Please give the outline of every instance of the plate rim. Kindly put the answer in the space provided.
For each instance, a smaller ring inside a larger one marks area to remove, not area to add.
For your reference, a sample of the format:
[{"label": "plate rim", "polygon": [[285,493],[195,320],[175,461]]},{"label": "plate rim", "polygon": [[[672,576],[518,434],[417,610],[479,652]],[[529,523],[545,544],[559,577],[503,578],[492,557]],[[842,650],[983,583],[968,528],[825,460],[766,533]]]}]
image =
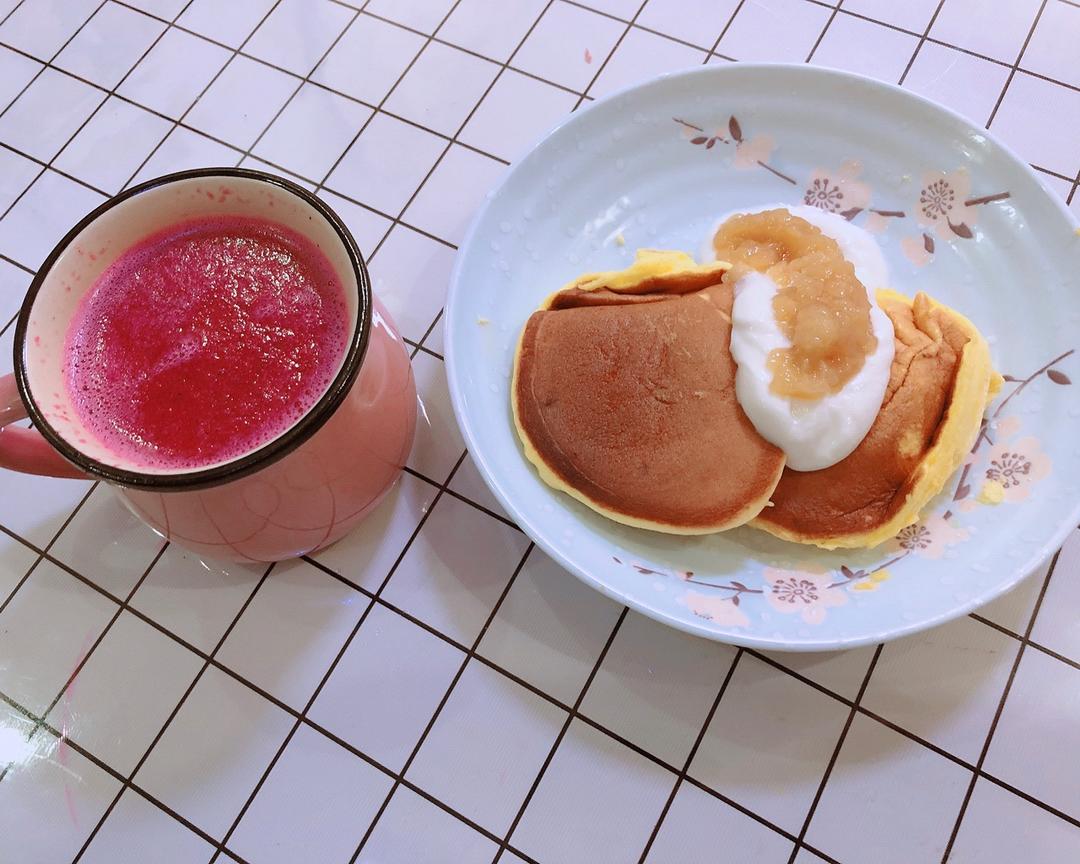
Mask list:
[{"label": "plate rim", "polygon": [[988,129],[981,129],[955,110],[902,87],[849,71],[800,63],[738,63],[707,65],[664,73],[620,89],[572,112],[545,131],[527,151],[518,157],[490,191],[474,215],[457,250],[449,279],[444,312],[444,359],[451,405],[468,451],[487,486],[524,534],[562,567],[594,590],[648,617],[692,635],[741,647],[797,653],[843,650],[887,642],[927,630],[956,619],[1011,591],[1057,553],[1080,520],[1080,501],[1076,502],[1046,542],[1013,570],[1015,577],[935,616],[875,634],[845,638],[823,638],[795,641],[779,640],[750,634],[719,632],[696,622],[675,616],[617,590],[573,562],[547,534],[537,528],[498,481],[484,454],[476,448],[477,439],[465,408],[466,396],[457,368],[455,327],[449,326],[459,294],[463,292],[462,273],[466,259],[489,208],[523,165],[556,134],[608,103],[650,88],[663,81],[724,76],[733,70],[754,72],[780,70],[825,80],[855,82],[895,94],[956,121],[986,139],[1036,184],[1040,194],[1049,199],[1067,224],[1075,226],[1077,222],[1067,205],[1045,188],[1032,167]]}]

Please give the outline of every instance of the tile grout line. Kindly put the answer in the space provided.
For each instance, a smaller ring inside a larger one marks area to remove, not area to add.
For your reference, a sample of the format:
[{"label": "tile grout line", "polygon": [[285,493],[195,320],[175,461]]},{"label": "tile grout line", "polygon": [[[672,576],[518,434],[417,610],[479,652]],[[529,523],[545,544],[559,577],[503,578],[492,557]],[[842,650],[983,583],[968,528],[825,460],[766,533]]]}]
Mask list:
[{"label": "tile grout line", "polygon": [[436,506],[445,488],[449,483],[465,457],[463,453],[433,498],[431,504],[423,514],[375,592],[361,591],[371,600],[345,640],[303,708],[296,716],[296,721],[269,763],[223,839],[215,844],[217,848],[211,863],[226,849],[226,844],[282,754],[288,746],[301,724],[305,723],[326,733],[321,727],[317,727],[307,716],[320,694],[373,608]]},{"label": "tile grout line", "polygon": [[[230,56],[177,119],[169,118],[172,127],[151,150],[134,171],[122,185],[120,189],[127,189],[160,149],[166,140],[168,140],[202,98],[236,59],[242,49],[257,31],[279,6],[282,0],[273,0],[272,4],[248,35],[244,39],[237,48],[233,49]],[[193,0],[189,0],[187,4],[175,18],[180,17]],[[244,159],[248,152],[240,150],[243,155],[237,160],[237,164]],[[170,23],[170,28],[176,26]]]},{"label": "tile grout line", "polygon": [[938,3],[919,40],[906,66],[897,83],[897,86],[902,86],[910,72],[929,36],[930,32],[934,25],[941,11],[945,4],[946,0],[938,0]]},{"label": "tile grout line", "polygon": [[592,99],[588,94],[598,81],[611,59],[616,53],[628,34],[634,26],[637,19],[648,4],[649,0],[642,0],[630,21],[625,23],[625,28],[599,65],[595,73],[587,84],[577,102],[571,110],[571,114],[578,109],[587,98]]},{"label": "tile grout line", "polygon": [[868,687],[871,678],[883,649],[883,643],[876,647],[839,737],[815,794],[798,835],[789,859],[788,864],[794,864],[801,848],[817,808],[837,761],[849,731],[859,710],[860,703]]},{"label": "tile grout line", "polygon": [[994,121],[1015,76],[1024,55],[1045,10],[1048,0],[1041,0],[1041,3],[1017,56],[1011,67],[1005,83],[985,124],[985,128],[989,130]]},{"label": "tile grout line", "polygon": [[1054,556],[1041,588],[1030,618],[1023,635],[984,742],[974,767],[974,771],[965,793],[941,860],[942,864],[946,864],[950,856],[972,796],[976,784],[983,771],[983,766],[1026,647],[1028,643],[1047,590],[1060,556],[1060,549]]},{"label": "tile grout line", "polygon": [[832,10],[822,30],[818,36],[806,58],[804,63],[809,64],[824,38],[840,10],[843,0],[834,7],[828,7]]},{"label": "tile grout line", "polygon": [[502,855],[510,846],[510,840],[524,815],[546,771],[553,759],[575,718],[579,716],[580,707],[593,681],[609,651],[629,611],[625,605],[621,611],[574,703],[522,802],[519,807],[496,852],[491,864],[498,864]]},{"label": "tile grout line", "polygon": [[724,695],[734,674],[736,668],[745,652],[744,648],[739,648],[728,669],[697,736],[668,796],[664,805],[638,859],[638,864],[644,864],[665,819],[686,776]]},{"label": "tile grout line", "polygon": [[18,0],[14,7],[0,19],[0,26],[6,23],[23,4],[25,0]]},{"label": "tile grout line", "polygon": [[524,566],[536,545],[530,541],[472,644],[468,649],[462,662],[405,762],[399,772],[400,778],[394,782],[349,860],[349,864],[356,861],[391,801],[398,787],[416,758],[470,662],[478,656],[477,652],[483,639]]},{"label": "tile grout line", "polygon": [[[124,779],[120,789],[113,800],[99,819],[81,847],[70,864],[77,864],[117,804],[127,788],[134,785],[134,779],[185,704],[188,698],[210,667],[212,661],[229,636],[276,565],[269,564],[222,635],[213,647],[207,658],[188,686],[143,754],[130,772]],[[68,740],[62,736],[60,740]]]}]

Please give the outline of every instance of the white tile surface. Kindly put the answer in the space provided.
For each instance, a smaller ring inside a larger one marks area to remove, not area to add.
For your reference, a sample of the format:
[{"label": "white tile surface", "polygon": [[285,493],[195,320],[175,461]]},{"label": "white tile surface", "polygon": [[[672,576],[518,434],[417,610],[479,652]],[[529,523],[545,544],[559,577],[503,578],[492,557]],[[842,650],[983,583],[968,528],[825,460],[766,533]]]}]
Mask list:
[{"label": "white tile surface", "polygon": [[18,850],[18,860],[40,862],[67,861],[74,857],[120,788],[120,782],[44,730],[39,730],[27,745],[28,761],[12,768],[0,784],[0,833],[8,849]]},{"label": "white tile surface", "polygon": [[119,801],[97,833],[80,861],[89,864],[188,864],[192,862],[209,860],[215,850],[204,839],[151,803],[139,793],[129,788],[124,791]]},{"label": "white tile surface", "polygon": [[838,15],[832,22],[814,53],[813,64],[855,72],[893,84],[898,82],[915,50],[919,40],[914,36],[851,16]]},{"label": "white tile surface", "polygon": [[39,160],[48,161],[62,148],[106,97],[102,91],[54,69],[46,69],[0,118],[0,141]]},{"label": "white tile surface", "polygon": [[1008,76],[1008,68],[948,47],[926,41],[921,48],[904,82],[905,87],[921,95],[939,102],[967,117],[977,125],[985,125]]},{"label": "white tile surface", "polygon": [[805,61],[829,19],[830,11],[826,8],[800,0],[769,0],[769,3],[747,2],[742,5],[718,45],[718,52],[739,60],[751,61],[800,62]]},{"label": "white tile surface", "polygon": [[498,66],[494,63],[441,43],[432,42],[426,46],[415,62],[394,89],[385,103],[386,110],[444,135],[454,135],[480,100],[498,72]]},{"label": "white tile surface", "polygon": [[[429,132],[379,112],[371,121],[345,154],[326,182],[328,187],[383,212],[397,216],[446,147],[446,140]],[[391,163],[384,158],[387,152],[395,152],[395,160]]]},{"label": "white tile surface", "polygon": [[975,786],[949,859],[952,864],[978,864],[989,861],[1022,861],[1026,864],[1057,864],[1061,862],[1080,860],[1080,829],[995,784],[980,778]]},{"label": "white tile surface", "polygon": [[111,194],[118,192],[149,155],[153,149],[172,130],[172,123],[131,103],[113,96],[108,99],[59,155],[54,164],[59,169]]},{"label": "white tile surface", "polygon": [[421,352],[412,360],[420,406],[417,419],[416,436],[411,454],[407,462],[409,467],[438,482],[444,481],[464,450],[464,444],[454,418],[450,402],[443,361]]},{"label": "white tile surface", "polygon": [[41,63],[6,47],[0,45],[0,111],[4,110],[43,67]]},{"label": "white tile surface", "polygon": [[1041,16],[1025,52],[1022,62],[1023,68],[1080,87],[1080,69],[1076,61],[1075,47],[1080,37],[1080,7],[1059,1],[1048,3]]},{"label": "white tile surface", "polygon": [[620,614],[620,606],[589,588],[557,564],[538,548],[534,548],[481,641],[478,653],[524,680],[568,704],[574,704]]},{"label": "white tile surface", "polygon": [[490,158],[455,144],[447,152],[404,214],[404,219],[410,224],[456,245],[460,244],[473,217],[487,195],[502,177],[505,166]]},{"label": "white tile surface", "polygon": [[648,839],[674,783],[675,775],[578,719],[570,725],[511,839],[516,848],[536,859],[555,864],[571,864],[583,860],[603,864],[636,860]]},{"label": "white tile surface", "polygon": [[586,9],[556,0],[545,13],[514,57],[512,65],[526,72],[583,93],[626,28],[624,24]]},{"label": "white tile surface", "polygon": [[794,844],[781,835],[692,784],[683,782],[662,823],[646,860],[647,864],[712,864],[719,853],[734,862],[754,862],[758,864],[787,864]]},{"label": "white tile surface", "polygon": [[354,17],[355,12],[330,0],[282,0],[245,44],[245,53],[304,77],[311,71]]},{"label": "white tile surface", "polygon": [[832,652],[763,652],[771,659],[798,674],[849,700],[854,700],[864,680],[875,649],[872,645],[861,648]]},{"label": "white tile surface", "polygon": [[[0,147],[0,213],[6,211],[42,171],[42,165],[10,149]],[[5,304],[5,314],[0,315],[5,324],[11,315],[6,313],[7,304]],[[13,311],[18,311],[16,306]]]},{"label": "white tile surface", "polygon": [[1080,90],[1069,90],[1023,73],[1017,73],[1010,84],[996,116],[990,128],[1024,158],[1045,168],[1074,176],[1080,167],[1080,151],[1070,145],[1072,139],[1074,118],[1080,116]]},{"label": "white tile surface", "polygon": [[508,60],[546,5],[545,0],[517,0],[509,3],[502,0],[462,0],[455,7],[438,34],[441,39],[500,62]]},{"label": "white tile surface", "polygon": [[373,819],[391,787],[391,778],[308,726],[301,725],[274,766],[229,842],[229,847],[249,861],[283,864],[300,861],[347,862]]},{"label": "white tile surface", "polygon": [[348,28],[342,37],[311,76],[311,80],[376,106],[387,94],[425,44],[424,37],[390,23],[365,15],[360,15]]},{"label": "white tile surface", "polygon": [[1060,554],[1041,606],[1031,636],[1034,641],[1072,660],[1080,662],[1080,622],[1076,613],[1080,603],[1080,531],[1076,531],[1067,541]]},{"label": "white tile surface", "polygon": [[125,775],[129,774],[145,753],[204,663],[197,655],[129,612],[123,611],[46,719],[56,728],[63,729],[72,740]]},{"label": "white tile surface", "polygon": [[[25,266],[35,269],[39,266],[54,246],[78,220],[105,200],[104,196],[47,169],[16,203],[0,224],[0,251]],[[71,490],[77,485],[75,481],[46,481],[36,480],[36,491],[43,492],[49,485],[64,484]],[[19,513],[26,513],[28,502],[24,499],[19,502]],[[3,505],[0,505],[0,522],[4,522]],[[38,509],[36,501],[29,504],[31,511]]]},{"label": "white tile surface", "polygon": [[[856,715],[806,834],[807,842],[829,855],[844,861],[868,860],[880,864],[909,864],[914,861],[940,861],[971,775],[969,771],[863,715]],[[918,795],[909,794],[914,787],[920,790]]]},{"label": "white tile surface", "polygon": [[522,155],[540,139],[541,135],[572,110],[577,100],[574,94],[507,68],[499,78],[466,125],[459,139],[464,142],[500,158],[513,160]]},{"label": "white tile surface", "polygon": [[582,703],[581,713],[681,769],[699,733],[736,653],[733,648],[693,637],[662,625],[635,612],[628,612]]},{"label": "white tile surface", "polygon": [[484,664],[470,662],[405,776],[478,824],[499,835],[506,832],[556,738],[567,714]]},{"label": "white tile surface", "polygon": [[204,39],[176,29],[170,29],[165,34],[118,88],[117,93],[141,105],[176,119],[184,114],[229,58],[229,51]]},{"label": "white tile surface", "polygon": [[163,553],[131,600],[131,606],[148,616],[172,632],[204,652],[212,651],[258,583],[265,569],[264,565],[254,566],[201,560],[173,544]]},{"label": "white tile surface", "polygon": [[231,824],[292,726],[293,718],[261,696],[214,667],[210,667],[204,673],[134,778],[135,783],[213,837],[220,838]]},{"label": "white tile surface", "polygon": [[237,56],[221,73],[187,116],[187,122],[193,127],[227,143],[243,149],[250,148],[301,83],[298,79],[257,61]]},{"label": "white tile surface", "polygon": [[847,706],[748,655],[743,655],[689,770],[691,776],[792,833],[799,832],[849,713]]},{"label": "white tile surface", "polygon": [[187,128],[176,127],[163,141],[133,179],[133,183],[139,183],[164,174],[196,167],[217,166],[236,166],[240,160],[241,152],[213,140],[200,133]]},{"label": "white tile surface", "polygon": [[[481,476],[471,456],[467,455],[455,473],[448,488],[475,503],[504,518],[510,518],[499,503]],[[442,318],[424,344],[434,350],[442,350],[441,339],[433,339],[437,332],[441,333],[441,328]]]},{"label": "white tile surface", "polygon": [[939,4],[939,0],[906,0],[902,3],[898,3],[893,0],[846,0],[842,5],[843,10],[854,12],[872,19],[894,25],[920,34],[924,32]]},{"label": "white tile surface", "polygon": [[90,17],[99,4],[99,0],[24,0],[0,26],[0,40],[16,48],[46,60],[51,59]]},{"label": "white tile surface", "polygon": [[118,608],[115,604],[49,561],[41,561],[12,597],[0,617],[0,691],[36,715],[40,715],[58,695]]},{"label": "white tile surface", "polygon": [[[457,499],[444,495],[437,503],[382,594],[387,600],[464,645],[472,645],[527,548],[528,542],[524,535]],[[461,537],[470,537],[469,545],[458,542]]]},{"label": "white tile surface", "polygon": [[[405,226],[397,225],[391,231],[379,250],[368,262],[374,291],[387,308],[402,335],[414,341],[420,340],[443,305],[454,257],[454,250]],[[444,480],[445,474],[434,479]],[[460,448],[454,456],[460,455]]]},{"label": "white tile surface", "polygon": [[979,26],[985,22],[990,6],[983,0],[947,0],[930,30],[930,36],[943,41],[1011,64],[1017,58],[1041,4],[1039,0],[1011,0],[1007,3],[993,4],[993,26]]},{"label": "white tile surface", "polygon": [[233,628],[217,655],[221,663],[264,690],[297,710],[304,708],[330,665],[370,602],[367,596],[304,561],[282,563],[275,567]]},{"label": "white tile surface", "polygon": [[[312,84],[304,84],[292,98],[259,141],[253,152],[274,163],[317,181],[326,176],[336,159],[343,154],[363,125],[371,116],[372,110],[354,101]],[[319,129],[319,135],[312,135],[313,129]]]},{"label": "white tile surface", "polygon": [[701,65],[707,56],[705,52],[637,28],[632,28],[614,51],[597,80],[589,89],[589,95],[599,98],[664,73]]},{"label": "white tile surface", "polygon": [[[984,764],[984,770],[1076,818],[1080,818],[1080,789],[1075,782],[1072,769],[1080,755],[1080,671],[1029,647],[1024,653],[1002,712]],[[1042,746],[1033,746],[1033,742],[1042,742]]]},{"label": "white tile surface", "polygon": [[55,66],[107,89],[114,88],[164,31],[166,25],[155,19],[114,2],[108,2],[99,10],[57,56]]},{"label": "white tile surface", "polygon": [[411,864],[443,864],[452,860],[456,864],[483,864],[493,859],[496,847],[488,838],[405,787],[398,787],[386,810],[380,819],[357,860],[362,864],[382,864],[396,860],[407,861]]},{"label": "white tile surface", "polygon": [[384,606],[376,605],[372,609],[321,691],[309,714],[313,721],[394,771],[401,770],[465,658],[463,652]]},{"label": "white tile surface", "polygon": [[103,484],[97,486],[51,547],[50,554],[112,594],[119,599],[126,599],[163,545],[165,541],[128,511],[109,487]]},{"label": "white tile surface", "polygon": [[427,34],[433,33],[453,6],[453,0],[408,0],[404,3],[399,0],[370,0],[365,10]]},{"label": "white tile surface", "polygon": [[274,4],[274,0],[233,0],[225,5],[215,0],[192,0],[180,16],[176,23],[199,34],[233,48],[238,48],[252,33]]},{"label": "white tile surface", "polygon": [[864,707],[970,763],[977,762],[1019,648],[1017,640],[967,616],[933,630],[885,645],[861,703]]},{"label": "white tile surface", "polygon": [[129,4],[150,14],[168,20],[172,20],[182,11],[186,4],[187,0],[128,0]]},{"label": "white tile surface", "polygon": [[636,23],[708,50],[712,48],[740,4],[736,0],[650,0],[637,18]]},{"label": "white tile surface", "polygon": [[0,604],[4,603],[19,584],[38,556],[33,550],[7,535],[0,535]]},{"label": "white tile surface", "polygon": [[404,473],[399,482],[374,512],[355,530],[329,548],[319,551],[314,557],[319,562],[373,593],[386,577],[401,554],[424,512],[429,508],[437,491],[431,484]]}]

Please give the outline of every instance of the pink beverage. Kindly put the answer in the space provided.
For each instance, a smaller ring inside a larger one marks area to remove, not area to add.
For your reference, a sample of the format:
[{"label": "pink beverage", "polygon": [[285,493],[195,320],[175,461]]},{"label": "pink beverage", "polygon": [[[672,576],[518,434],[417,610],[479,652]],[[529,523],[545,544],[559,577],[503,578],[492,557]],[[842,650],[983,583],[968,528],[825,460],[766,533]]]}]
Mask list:
[{"label": "pink beverage", "polygon": [[344,291],[329,260],[313,241],[282,225],[259,218],[220,214],[171,225],[127,249],[99,276],[79,305],[68,329],[64,379],[81,422],[108,450],[125,463],[151,470],[189,471],[241,457],[274,439],[307,413],[324,394],[340,368],[349,337],[349,319]]}]

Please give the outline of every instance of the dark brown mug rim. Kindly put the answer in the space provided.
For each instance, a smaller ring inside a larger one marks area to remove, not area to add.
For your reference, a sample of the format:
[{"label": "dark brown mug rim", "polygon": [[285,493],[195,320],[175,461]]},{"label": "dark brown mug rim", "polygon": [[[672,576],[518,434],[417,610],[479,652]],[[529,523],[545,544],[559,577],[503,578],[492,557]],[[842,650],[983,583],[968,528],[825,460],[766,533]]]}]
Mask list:
[{"label": "dark brown mug rim", "polygon": [[[221,167],[193,169],[167,174],[137,185],[107,200],[83,217],[53,249],[38,270],[23,301],[14,335],[14,368],[18,390],[34,426],[63,457],[91,476],[130,488],[164,492],[191,490],[220,485],[246,476],[284,457],[306,441],[325,424],[346,397],[362,366],[370,336],[373,303],[370,281],[364,260],[350,232],[334,211],[313,193],[290,181],[269,173],[250,169]],[[85,228],[110,209],[142,193],[178,181],[211,177],[238,178],[268,183],[293,194],[312,207],[327,220],[344,245],[355,275],[358,295],[357,322],[349,342],[341,368],[323,396],[288,430],[261,447],[237,459],[208,468],[170,474],[147,473],[120,468],[98,461],[77,450],[51,426],[30,391],[26,362],[25,341],[31,310],[42,285],[59,257]]]}]

